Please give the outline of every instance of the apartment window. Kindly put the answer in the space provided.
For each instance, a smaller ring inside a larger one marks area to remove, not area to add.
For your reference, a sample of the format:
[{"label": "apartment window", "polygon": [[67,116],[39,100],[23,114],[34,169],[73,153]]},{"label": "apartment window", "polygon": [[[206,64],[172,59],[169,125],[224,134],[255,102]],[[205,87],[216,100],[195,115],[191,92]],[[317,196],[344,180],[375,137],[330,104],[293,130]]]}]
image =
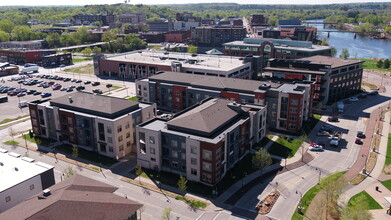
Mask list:
[{"label": "apartment window", "polygon": [[197,154],[198,150],[197,146],[190,146],[191,150],[191,154]]},{"label": "apartment window", "polygon": [[154,158],[150,158],[150,160],[156,162],[156,159]]},{"label": "apartment window", "polygon": [[291,105],[298,105],[298,101],[299,103],[298,99],[291,99],[290,102]]},{"label": "apartment window", "polygon": [[151,137],[150,135],[149,140],[151,144],[155,144],[155,139],[152,135]]},{"label": "apartment window", "polygon": [[126,134],[126,138],[129,138],[130,136],[130,132],[127,132]]},{"label": "apartment window", "polygon": [[185,142],[181,142],[180,145],[181,145],[181,149],[185,150],[186,149],[186,145]]},{"label": "apartment window", "polygon": [[30,184],[30,190],[33,190],[35,188],[33,183],[31,186]]},{"label": "apartment window", "polygon": [[120,125],[117,127],[117,131],[118,133],[122,131],[122,125]]},{"label": "apartment window", "polygon": [[112,131],[111,127],[107,127],[107,133],[111,134],[112,132]]},{"label": "apartment window", "polygon": [[68,124],[72,124],[73,122],[73,121],[71,117],[68,117],[67,120]]},{"label": "apartment window", "polygon": [[150,148],[150,154],[155,154],[155,148]]},{"label": "apartment window", "polygon": [[186,158],[186,154],[185,153],[181,153],[181,159],[185,160]]},{"label": "apartment window", "polygon": [[197,176],[197,169],[191,169],[191,174]]},{"label": "apartment window", "polygon": [[208,171],[212,171],[212,167],[211,163],[207,162],[203,162],[202,165],[203,170]]},{"label": "apartment window", "polygon": [[119,151],[123,151],[124,148],[123,145],[120,145],[119,147]]},{"label": "apartment window", "polygon": [[197,159],[195,158],[191,158],[191,164],[193,165],[197,165]]},{"label": "apartment window", "polygon": [[11,200],[11,198],[12,197],[9,196],[5,197],[5,201],[8,202],[12,201]]},{"label": "apartment window", "polygon": [[112,138],[110,137],[108,137],[108,143],[112,143]]},{"label": "apartment window", "polygon": [[109,146],[109,152],[113,152],[113,147]]},{"label": "apartment window", "polygon": [[127,141],[126,146],[129,147],[131,146],[131,142],[129,141]]},{"label": "apartment window", "polygon": [[291,116],[289,117],[290,121],[296,121],[296,116]]},{"label": "apartment window", "polygon": [[203,150],[203,159],[207,160],[211,160],[212,158],[212,152],[208,150]]},{"label": "apartment window", "polygon": [[123,138],[121,134],[118,138],[118,142],[120,142],[124,139]]},{"label": "apartment window", "polygon": [[129,129],[130,127],[130,123],[128,121],[125,126],[125,129]]},{"label": "apartment window", "polygon": [[172,164],[173,167],[177,168],[178,167],[178,163],[175,161],[173,161]]},{"label": "apartment window", "polygon": [[106,152],[106,145],[104,144],[100,144],[100,149],[102,152]]},{"label": "apartment window", "polygon": [[176,148],[178,145],[177,141],[175,140],[171,140],[171,146]]},{"label": "apartment window", "polygon": [[176,151],[172,151],[171,154],[172,157],[177,158],[178,158],[178,152]]},{"label": "apartment window", "polygon": [[290,107],[290,113],[295,114],[297,114],[297,110],[299,110],[295,107]]}]

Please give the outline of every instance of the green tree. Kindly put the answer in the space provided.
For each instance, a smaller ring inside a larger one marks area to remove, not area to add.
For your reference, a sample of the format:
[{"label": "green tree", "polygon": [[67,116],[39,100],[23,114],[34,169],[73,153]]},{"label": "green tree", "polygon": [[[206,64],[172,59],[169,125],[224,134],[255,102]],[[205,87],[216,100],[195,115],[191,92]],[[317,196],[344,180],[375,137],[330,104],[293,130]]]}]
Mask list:
[{"label": "green tree", "polygon": [[[315,209],[318,209],[320,213],[319,212],[319,216],[321,216],[321,220],[323,216],[329,216],[334,217],[331,219],[338,219],[340,214],[339,212],[339,208],[337,203],[338,199],[342,192],[342,189],[345,187],[346,183],[345,179],[342,177],[338,177],[340,178],[325,178],[320,181],[320,185],[321,191],[319,192],[323,194],[323,198],[321,204]],[[325,218],[328,219],[328,217]]]},{"label": "green tree", "polygon": [[390,67],[390,60],[389,59],[385,59],[384,64],[383,62],[383,66],[385,69],[389,69]]},{"label": "green tree", "polygon": [[92,49],[93,54],[101,54],[101,48],[100,48],[96,46]]},{"label": "green tree", "polygon": [[126,49],[131,51],[136,50],[142,49],[146,48],[147,43],[143,41],[134,34],[129,34],[125,36],[124,41],[125,47]]},{"label": "green tree", "polygon": [[109,42],[109,47],[108,49],[112,51],[114,51],[112,42],[116,39],[117,39],[118,29],[112,29],[107,31],[102,34],[102,41],[105,42]]},{"label": "green tree", "polygon": [[70,166],[68,166],[63,172],[65,178],[68,178],[74,175],[75,173],[74,169]]},{"label": "green tree", "polygon": [[91,48],[88,47],[83,50],[80,52],[85,56],[90,56],[93,52]]},{"label": "green tree", "polygon": [[1,20],[0,21],[0,30],[1,30],[9,34],[10,36],[11,34],[11,33],[14,27],[14,23],[7,19],[3,19]]},{"label": "green tree", "polygon": [[79,154],[78,150],[78,147],[77,146],[73,146],[72,149],[72,156],[76,158],[76,156],[77,158]]},{"label": "green tree", "polygon": [[346,59],[349,58],[350,54],[349,56],[349,52],[347,48],[343,48],[340,55],[340,58]]},{"label": "green tree", "polygon": [[369,205],[368,204],[364,195],[360,195],[351,205],[347,205],[342,209],[341,216],[341,220],[368,220],[372,219],[372,214],[365,208]]},{"label": "green tree", "polygon": [[18,134],[17,133],[11,126],[8,130],[9,137],[10,136],[11,136],[14,143],[15,143],[14,137]]},{"label": "green tree", "polygon": [[324,37],[321,42],[321,45],[324,46],[329,46],[328,42],[326,37]]},{"label": "green tree", "polygon": [[61,46],[61,36],[57,33],[49,33],[46,38],[47,43],[48,41],[49,48],[53,48]]},{"label": "green tree", "polygon": [[376,65],[378,68],[382,68],[383,66],[383,61],[382,60],[378,60],[376,64]]},{"label": "green tree", "polygon": [[164,220],[169,220],[170,218],[170,214],[172,210],[171,208],[164,208],[163,211],[161,218]]},{"label": "green tree", "polygon": [[31,35],[32,33],[31,29],[27,26],[23,25],[24,26],[17,26],[13,28],[11,35],[13,40],[21,41],[25,41],[30,40]]},{"label": "green tree", "polygon": [[336,56],[337,52],[336,48],[334,47],[332,47],[331,50],[331,56],[334,57]]},{"label": "green tree", "polygon": [[0,30],[0,42],[6,42],[10,40],[10,37],[8,33],[4,31]]},{"label": "green tree", "polygon": [[255,155],[253,155],[252,160],[252,164],[255,169],[261,169],[261,176],[262,174],[262,169],[266,167],[271,165],[272,164],[272,160],[269,153],[265,149],[261,148],[261,149],[257,151]]},{"label": "green tree", "polygon": [[197,47],[193,45],[189,45],[187,50],[187,54],[188,53],[196,54],[198,49]]},{"label": "green tree", "polygon": [[140,185],[141,184],[140,177],[142,175],[143,171],[141,165],[137,165],[136,168],[136,174],[138,177]]},{"label": "green tree", "polygon": [[178,189],[182,191],[186,191],[187,187],[187,180],[184,176],[180,176],[180,177],[177,184],[178,185]]}]

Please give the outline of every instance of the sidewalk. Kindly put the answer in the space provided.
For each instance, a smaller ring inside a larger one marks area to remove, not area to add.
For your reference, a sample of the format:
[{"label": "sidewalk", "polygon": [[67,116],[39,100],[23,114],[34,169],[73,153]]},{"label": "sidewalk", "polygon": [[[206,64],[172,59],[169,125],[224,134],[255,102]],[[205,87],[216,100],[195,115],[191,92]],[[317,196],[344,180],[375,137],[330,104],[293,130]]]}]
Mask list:
[{"label": "sidewalk", "polygon": [[[383,129],[381,138],[379,146],[379,150],[375,167],[367,178],[357,185],[348,188],[340,197],[338,202],[340,206],[347,204],[347,203],[351,197],[365,190],[381,205],[385,202],[384,198],[377,198],[380,197],[384,197],[386,194],[391,197],[391,192],[386,189],[379,181],[378,178],[382,173],[386,157],[387,149],[388,135],[390,131],[390,118],[391,112],[387,112],[384,119],[383,124]],[[365,157],[359,157],[354,165],[356,171],[360,172],[365,163]],[[377,192],[374,190],[375,186],[379,186],[382,193]],[[362,161],[362,166],[358,167],[357,163],[358,159]],[[372,133],[371,133],[366,132],[369,138]],[[373,119],[372,124],[377,123]],[[369,146],[367,150],[369,154]],[[349,176],[353,176],[352,172]]]}]

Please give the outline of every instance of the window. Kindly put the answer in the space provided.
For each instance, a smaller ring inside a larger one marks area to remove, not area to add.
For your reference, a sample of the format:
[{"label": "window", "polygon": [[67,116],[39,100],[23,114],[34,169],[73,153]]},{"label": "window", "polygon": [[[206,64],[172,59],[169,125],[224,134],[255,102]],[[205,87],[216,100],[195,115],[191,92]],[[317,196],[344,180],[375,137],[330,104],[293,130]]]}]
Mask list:
[{"label": "window", "polygon": [[100,144],[100,149],[102,152],[106,152],[106,145],[104,144]]},{"label": "window", "polygon": [[108,143],[112,143],[112,138],[110,137],[108,137]]},{"label": "window", "polygon": [[185,142],[181,142],[180,145],[181,145],[181,149],[185,150],[186,149],[186,145]]},{"label": "window", "polygon": [[172,167],[178,168],[176,167],[178,167],[178,163],[175,161],[172,162]]},{"label": "window", "polygon": [[178,152],[176,151],[172,151],[172,154],[171,152],[172,157],[177,158],[178,158]]},{"label": "window", "polygon": [[118,133],[122,131],[122,125],[120,125],[117,127],[117,131]]},{"label": "window", "polygon": [[290,107],[290,113],[295,114],[297,114],[297,110],[299,110],[295,107]]},{"label": "window", "polygon": [[150,136],[149,139],[151,144],[155,144],[155,138],[152,136]]},{"label": "window", "polygon": [[126,134],[126,138],[129,138],[130,136],[130,132],[127,132]]},{"label": "window", "polygon": [[11,201],[11,197],[9,196],[8,195],[5,199],[6,202],[10,202]]},{"label": "window", "polygon": [[197,170],[195,169],[191,169],[191,174],[197,176]]},{"label": "window", "polygon": [[176,140],[171,140],[171,146],[173,147],[177,147],[178,144]]},{"label": "window", "polygon": [[150,154],[155,154],[155,148],[150,148]]},{"label": "window", "polygon": [[296,99],[291,99],[290,102],[291,105],[298,105],[298,102],[300,102]]},{"label": "window", "polygon": [[129,141],[127,141],[126,146],[129,147],[131,146],[131,142]]},{"label": "window", "polygon": [[125,129],[129,129],[130,127],[130,125],[128,121],[125,126]]},{"label": "window", "polygon": [[30,185],[30,190],[33,190],[34,188],[34,184]]},{"label": "window", "polygon": [[212,152],[208,150],[203,150],[203,159],[210,160],[212,159]]},{"label": "window", "polygon": [[120,142],[124,139],[123,138],[121,134],[118,138],[118,142]]},{"label": "window", "polygon": [[113,147],[109,146],[109,152],[113,152]]},{"label": "window", "polygon": [[193,165],[197,165],[197,159],[195,158],[191,158],[191,164]]},{"label": "window", "polygon": [[190,146],[191,150],[191,154],[197,154],[198,149],[197,146]]},{"label": "window", "polygon": [[124,148],[123,145],[120,145],[119,147],[119,151],[123,151]]},{"label": "window", "polygon": [[154,158],[150,158],[150,160],[155,162],[157,160]]},{"label": "window", "polygon": [[212,167],[211,163],[206,162],[202,162],[202,166],[203,170],[208,171],[212,171]]},{"label": "window", "polygon": [[68,124],[72,124],[73,122],[73,121],[71,117],[68,117],[67,120]]},{"label": "window", "polygon": [[296,121],[296,116],[291,116],[289,117],[290,121]]},{"label": "window", "polygon": [[111,127],[107,127],[107,133],[110,133],[111,135],[112,131]]}]

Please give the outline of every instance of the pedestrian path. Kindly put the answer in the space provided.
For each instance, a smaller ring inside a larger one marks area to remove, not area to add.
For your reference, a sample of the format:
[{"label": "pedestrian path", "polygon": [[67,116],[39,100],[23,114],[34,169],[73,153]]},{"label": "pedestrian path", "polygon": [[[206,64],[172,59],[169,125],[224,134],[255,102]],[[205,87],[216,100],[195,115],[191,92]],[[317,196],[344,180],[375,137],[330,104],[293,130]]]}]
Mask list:
[{"label": "pedestrian path", "polygon": [[[379,146],[379,152],[378,152],[376,164],[369,176],[357,185],[348,188],[340,197],[338,202],[340,206],[341,205],[347,204],[347,203],[351,197],[365,190],[372,196],[372,195],[376,197],[374,199],[378,201],[380,205],[385,202],[380,199],[376,199],[380,194],[377,192],[373,192],[375,186],[381,187],[381,191],[385,193],[382,194],[386,194],[391,196],[391,192],[390,192],[379,182],[378,178],[382,173],[382,172],[386,158],[387,150],[388,134],[390,131],[390,112],[386,112],[383,124],[383,129],[381,138]],[[357,173],[361,170],[365,163],[365,157],[359,157],[357,160],[361,159],[363,163],[361,168],[357,169],[358,171]],[[368,135],[367,137],[373,134],[365,133]],[[373,123],[377,123],[374,120]]]}]

